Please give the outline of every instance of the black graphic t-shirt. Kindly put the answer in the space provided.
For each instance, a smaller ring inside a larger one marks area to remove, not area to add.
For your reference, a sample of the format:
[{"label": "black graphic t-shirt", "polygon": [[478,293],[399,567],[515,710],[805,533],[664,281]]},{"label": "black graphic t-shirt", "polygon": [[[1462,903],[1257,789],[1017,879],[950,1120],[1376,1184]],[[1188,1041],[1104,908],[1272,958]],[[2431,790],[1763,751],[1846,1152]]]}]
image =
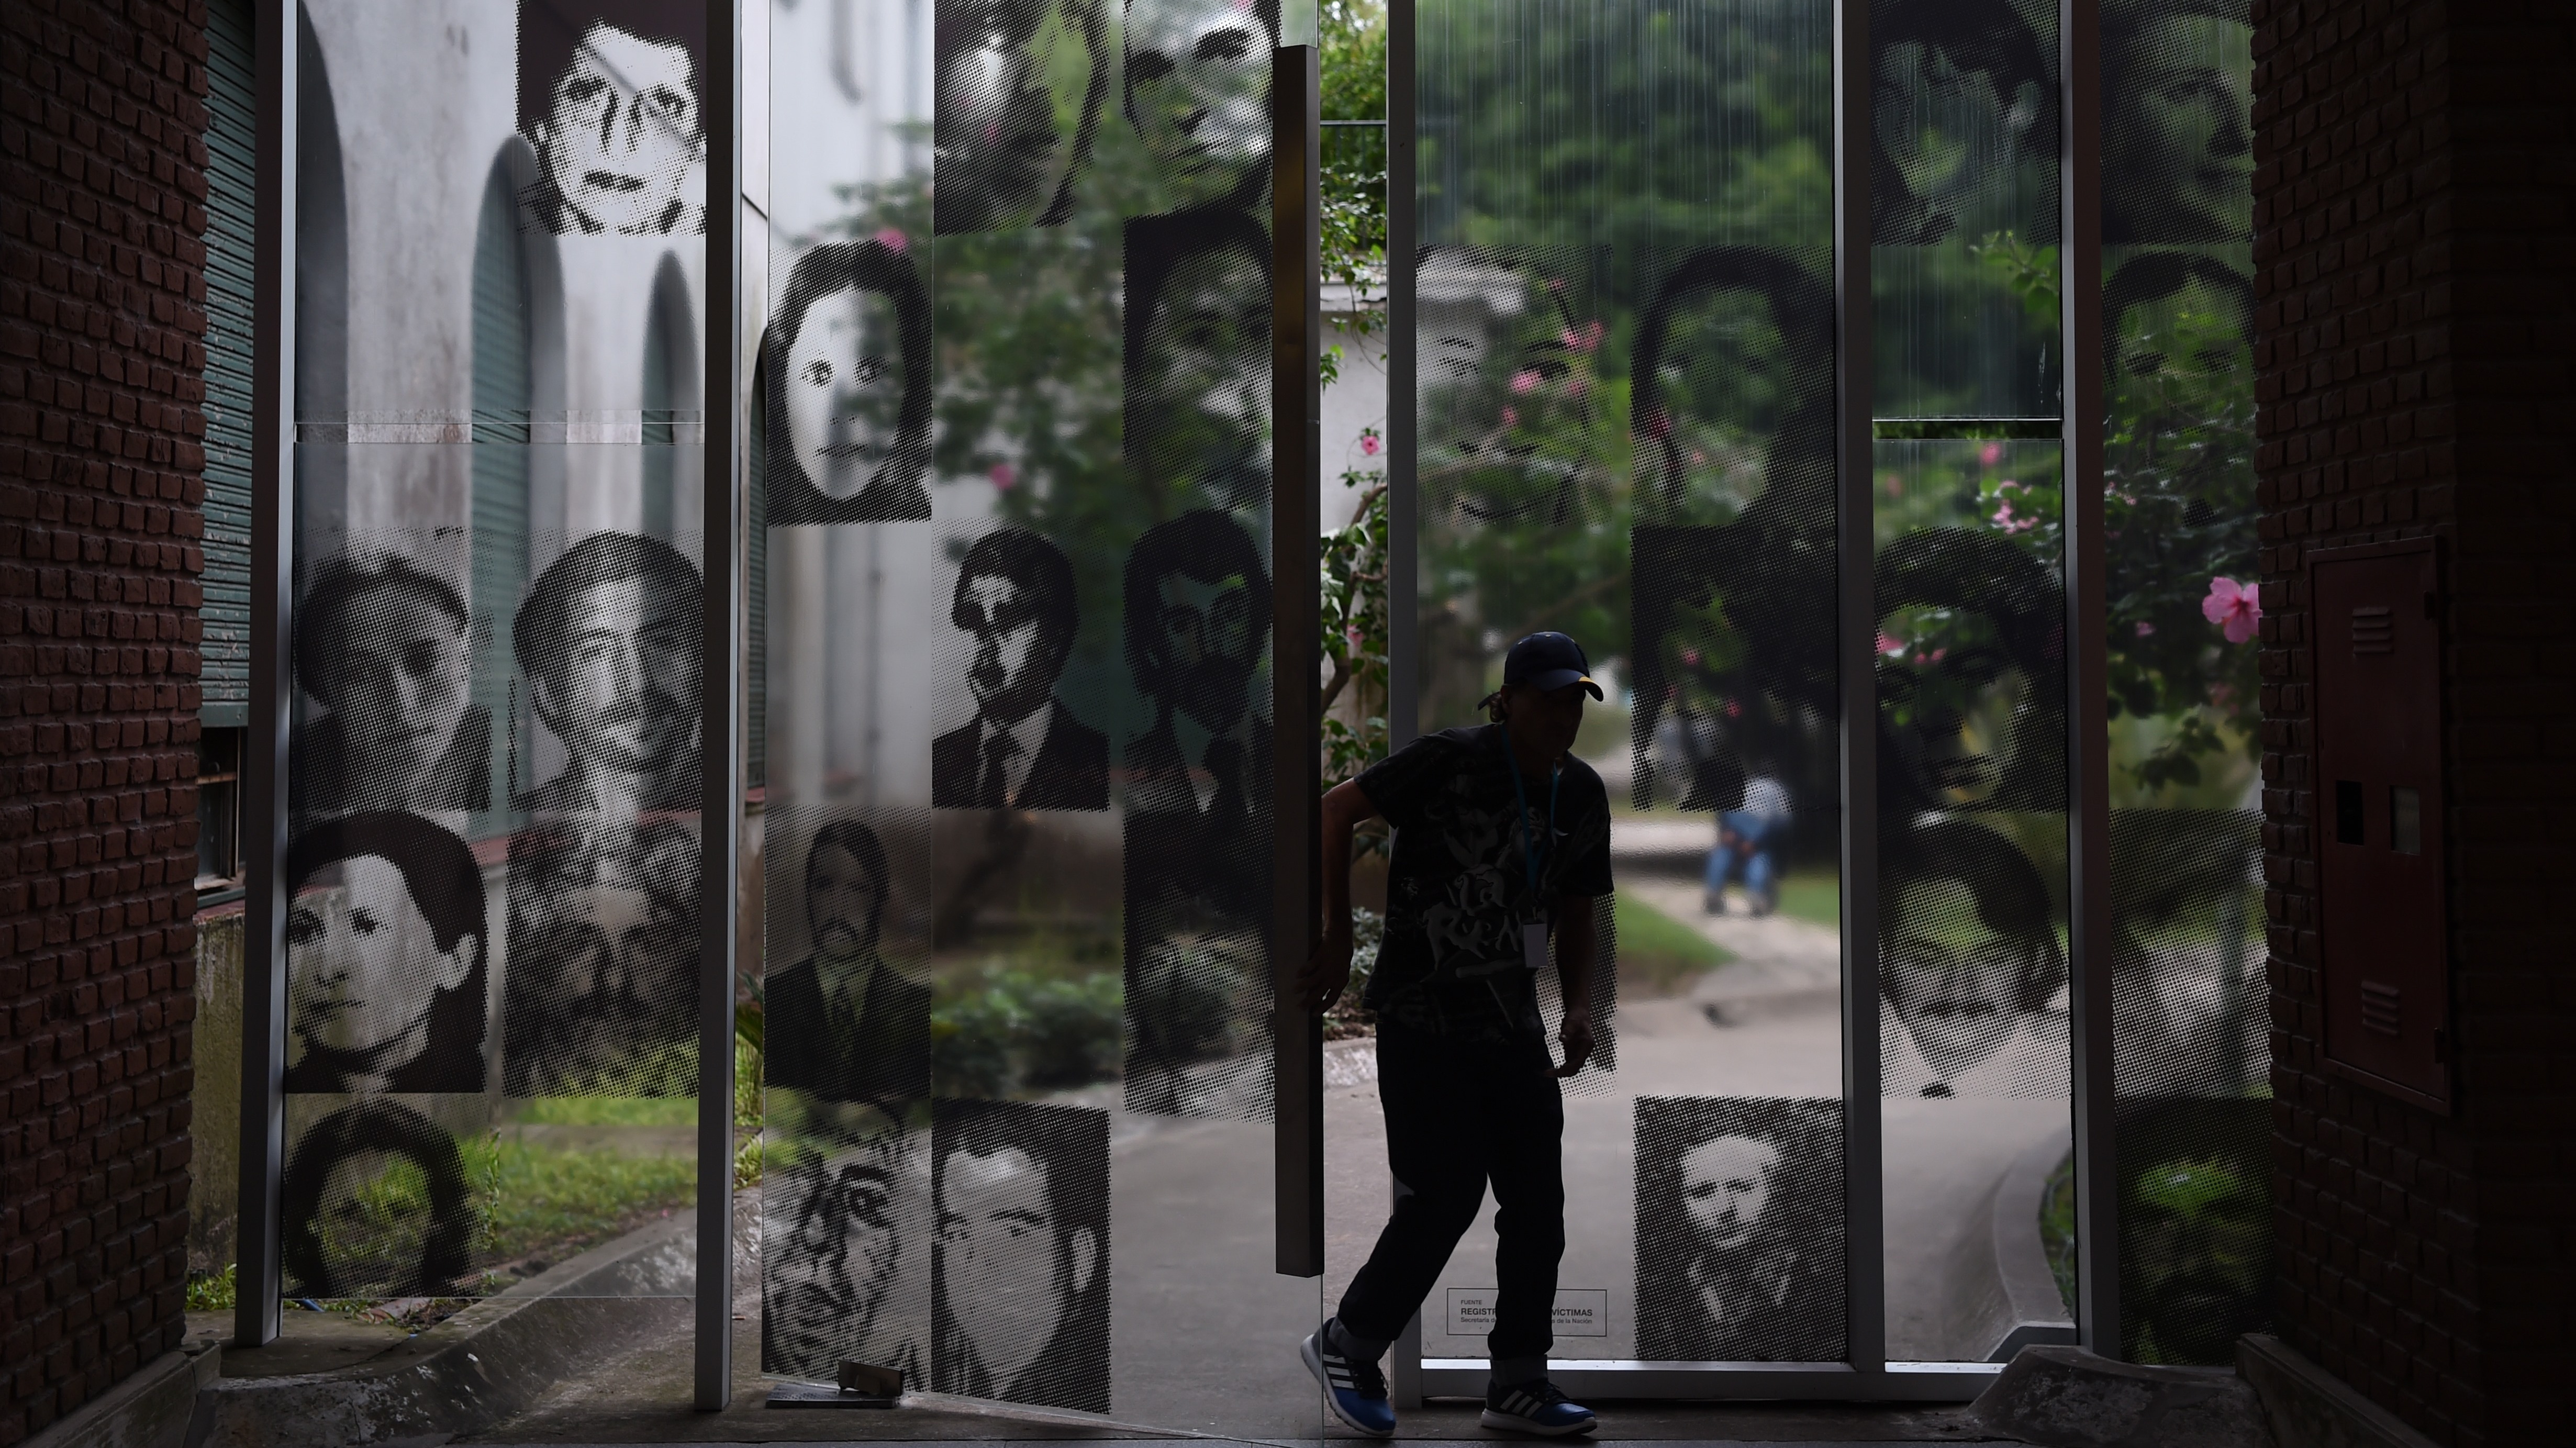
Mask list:
[{"label": "black graphic t-shirt", "polygon": [[[1518,796],[1503,726],[1487,725],[1426,734],[1359,776],[1359,787],[1395,830],[1384,938],[1365,999],[1381,1016],[1412,1026],[1482,1035],[1533,1036],[1543,1033],[1531,972],[1525,964],[1522,928],[1559,894],[1598,896],[1610,893],[1609,814],[1605,788],[1592,768],[1568,755],[1556,786],[1553,839],[1549,834],[1549,778],[1523,776]],[[1533,896],[1523,854],[1525,839],[1541,853],[1538,889]],[[1522,798],[1527,805],[1526,831],[1517,817]]]}]

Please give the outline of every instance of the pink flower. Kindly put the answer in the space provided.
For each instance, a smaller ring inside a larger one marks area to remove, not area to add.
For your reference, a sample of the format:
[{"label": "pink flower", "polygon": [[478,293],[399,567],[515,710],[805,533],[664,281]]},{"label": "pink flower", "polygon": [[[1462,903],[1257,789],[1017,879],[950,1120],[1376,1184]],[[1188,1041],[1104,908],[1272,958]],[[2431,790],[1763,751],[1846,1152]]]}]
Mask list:
[{"label": "pink flower", "polygon": [[873,239],[888,250],[899,255],[905,253],[908,247],[908,239],[904,232],[894,227],[885,227],[874,233]]},{"label": "pink flower", "polygon": [[1518,420],[1516,409],[1509,407],[1504,407],[1501,413],[1501,421],[1505,427],[1517,426]]},{"label": "pink flower", "polygon": [[1540,378],[1538,372],[1532,369],[1524,369],[1515,373],[1510,380],[1510,390],[1516,395],[1526,394],[1539,384]]},{"label": "pink flower", "polygon": [[1595,351],[1604,335],[1604,325],[1597,320],[1579,330],[1569,327],[1561,331],[1561,342],[1571,350],[1588,353]]},{"label": "pink flower", "polygon": [[1693,465],[1703,465],[1707,460],[1705,452],[1694,448],[1691,455]]},{"label": "pink flower", "polygon": [[2136,623],[2136,636],[2143,638],[2151,636],[2156,632],[2154,625],[2150,622],[2142,620]]},{"label": "pink flower", "polygon": [[2002,455],[2002,450],[1999,442],[1989,442],[1980,450],[1980,460],[1983,465],[1989,467],[1997,465]]},{"label": "pink flower", "polygon": [[1573,398],[1580,399],[1588,395],[1588,378],[1577,376],[1569,381],[1567,388],[1568,395]]},{"label": "pink flower", "polygon": [[2204,617],[2213,624],[2220,625],[2228,642],[2242,644],[2255,635],[2261,616],[2258,589],[2241,585],[2231,578],[2216,577],[2211,580],[2208,594],[2201,603]]},{"label": "pink flower", "polygon": [[1904,642],[1893,638],[1882,630],[1877,633],[1876,645],[1880,653],[1891,657],[1900,656],[1905,652],[1907,646]]},{"label": "pink flower", "polygon": [[1697,667],[1701,662],[1702,655],[1697,649],[1687,648],[1681,652],[1681,657],[1686,666]]},{"label": "pink flower", "polygon": [[2021,490],[2022,486],[2016,480],[2004,479],[1999,482],[1997,486],[1999,492],[2009,490]]},{"label": "pink flower", "polygon": [[998,462],[989,469],[988,475],[997,489],[1007,492],[1016,484],[1016,471],[1012,464],[1005,462]]},{"label": "pink flower", "polygon": [[1741,703],[1730,698],[1725,705],[1725,711],[1728,717],[1733,718],[1742,717],[1742,707]]},{"label": "pink flower", "polygon": [[1379,452],[1381,445],[1378,435],[1372,431],[1364,431],[1360,440],[1361,449],[1365,455],[1374,456]]},{"label": "pink flower", "polygon": [[1887,496],[1892,499],[1901,498],[1903,494],[1903,485],[1901,477],[1896,474],[1889,474],[1882,479],[1882,487]]}]

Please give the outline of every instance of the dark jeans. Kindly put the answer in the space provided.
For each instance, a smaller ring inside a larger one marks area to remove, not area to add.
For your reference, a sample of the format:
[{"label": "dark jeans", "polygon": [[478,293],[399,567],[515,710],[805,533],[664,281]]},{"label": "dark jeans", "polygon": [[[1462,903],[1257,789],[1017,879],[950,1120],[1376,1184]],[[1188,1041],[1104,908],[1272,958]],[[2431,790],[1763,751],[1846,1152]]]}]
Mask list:
[{"label": "dark jeans", "polygon": [[1480,1208],[1489,1180],[1496,1200],[1498,1303],[1487,1349],[1496,1359],[1543,1358],[1552,1344],[1552,1305],[1565,1241],[1561,1166],[1562,1104],[1545,1041],[1536,1038],[1514,1044],[1464,1040],[1380,1018],[1377,1044],[1379,1079],[1396,1200],[1392,1216],[1337,1309],[1343,1326],[1361,1339],[1393,1340],[1422,1303]]}]

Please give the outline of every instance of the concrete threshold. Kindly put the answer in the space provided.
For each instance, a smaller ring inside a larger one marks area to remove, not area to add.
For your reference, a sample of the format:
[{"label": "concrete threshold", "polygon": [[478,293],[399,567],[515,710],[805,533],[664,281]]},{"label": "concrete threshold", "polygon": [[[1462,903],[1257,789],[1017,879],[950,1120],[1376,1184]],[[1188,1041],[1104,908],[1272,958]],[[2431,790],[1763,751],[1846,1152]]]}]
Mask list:
[{"label": "concrete threshold", "polygon": [[[185,1448],[334,1448],[348,1444],[436,1443],[499,1421],[562,1380],[601,1365],[649,1341],[690,1330],[695,1265],[695,1212],[683,1211],[585,1252],[414,1335],[391,1329],[298,1334],[299,1341],[232,1353],[226,1375],[199,1391]],[[382,1347],[343,1365],[333,1365],[333,1353],[358,1352],[381,1340]]]}]

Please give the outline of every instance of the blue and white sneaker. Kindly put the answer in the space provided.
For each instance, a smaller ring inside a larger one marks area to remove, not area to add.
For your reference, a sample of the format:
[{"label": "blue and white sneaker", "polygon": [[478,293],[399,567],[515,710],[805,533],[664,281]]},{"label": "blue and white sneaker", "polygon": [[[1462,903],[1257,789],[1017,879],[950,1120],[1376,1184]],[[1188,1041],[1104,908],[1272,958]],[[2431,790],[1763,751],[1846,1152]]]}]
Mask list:
[{"label": "blue and white sneaker", "polygon": [[1597,1427],[1597,1419],[1591,1410],[1573,1402],[1549,1380],[1541,1378],[1507,1387],[1489,1386],[1480,1424],[1484,1427],[1552,1437],[1569,1436],[1590,1432]]},{"label": "blue and white sneaker", "polygon": [[1326,1390],[1326,1399],[1335,1417],[1354,1431],[1376,1438],[1392,1438],[1397,1425],[1384,1374],[1376,1362],[1357,1362],[1340,1353],[1320,1334],[1310,1334],[1301,1345],[1301,1358]]}]

